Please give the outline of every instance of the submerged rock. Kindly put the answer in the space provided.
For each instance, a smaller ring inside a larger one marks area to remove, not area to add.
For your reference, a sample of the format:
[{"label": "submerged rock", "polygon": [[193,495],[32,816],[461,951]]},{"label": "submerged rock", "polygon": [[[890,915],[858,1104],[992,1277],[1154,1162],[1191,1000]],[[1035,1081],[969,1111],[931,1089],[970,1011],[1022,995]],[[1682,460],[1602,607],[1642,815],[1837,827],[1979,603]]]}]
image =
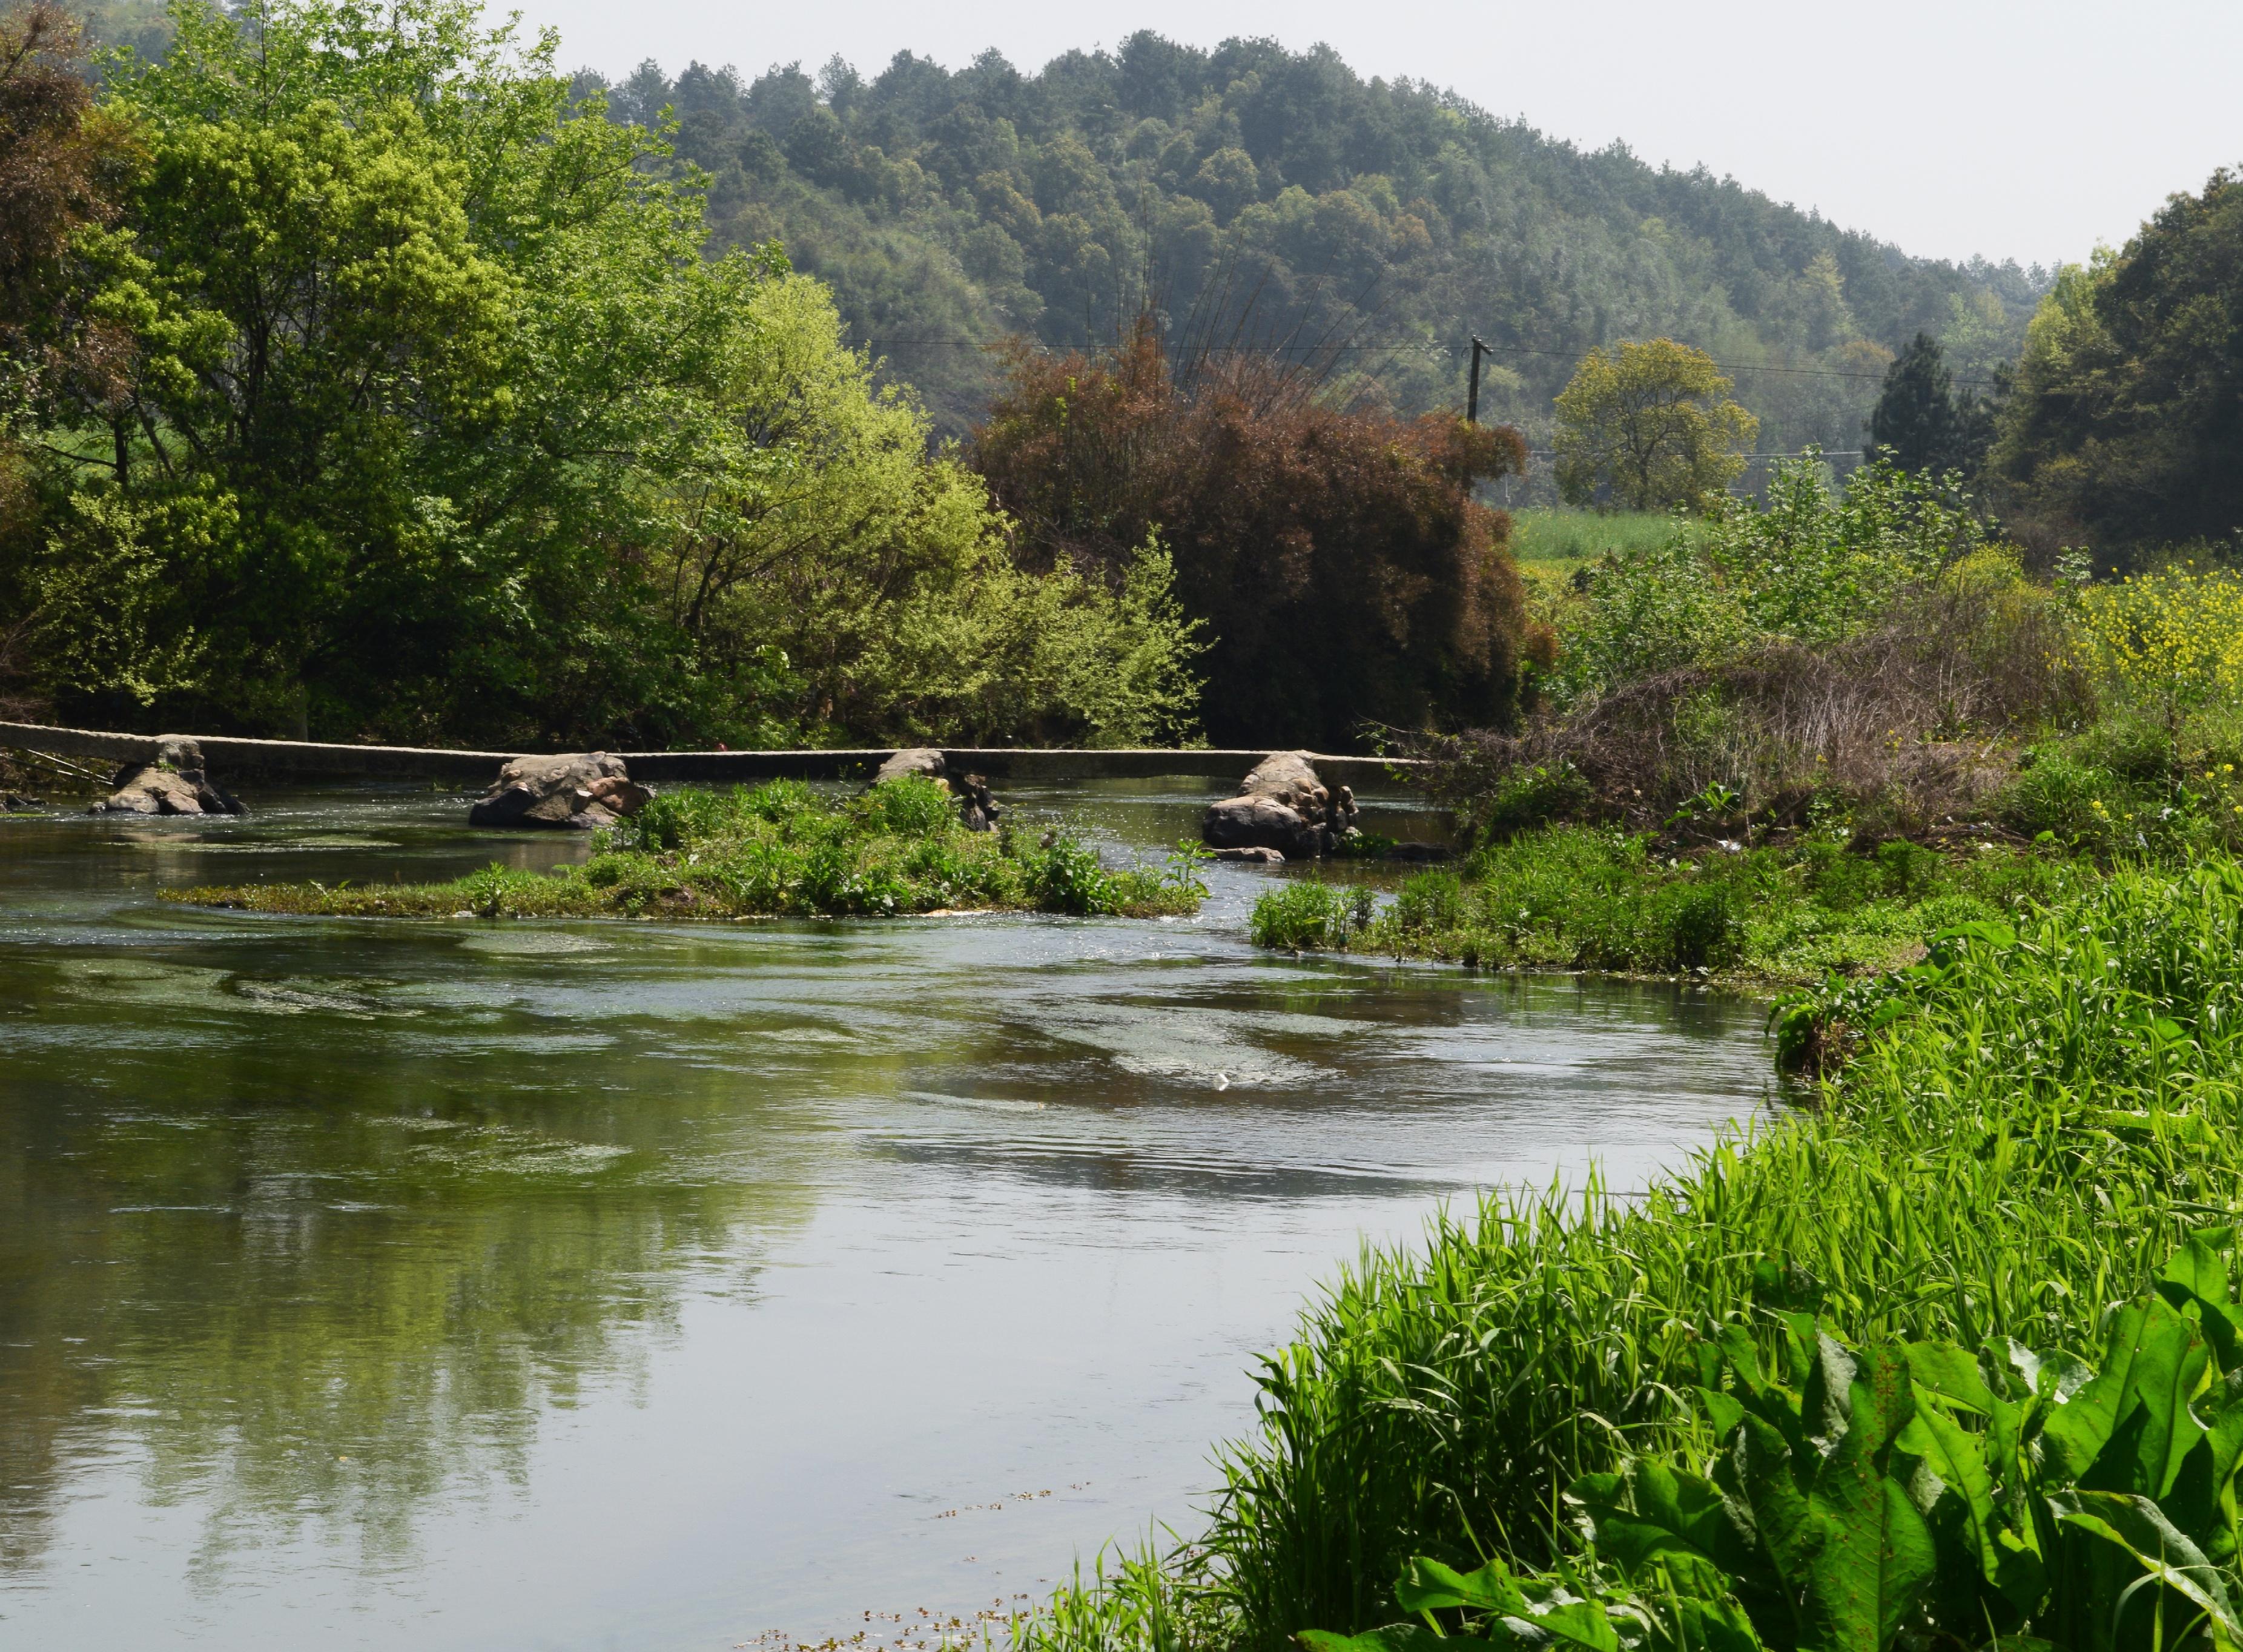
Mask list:
[{"label": "submerged rock", "polygon": [[1209,858],[1220,861],[1279,865],[1283,865],[1286,856],[1276,849],[1263,846],[1237,846],[1215,849],[1210,852]]},{"label": "submerged rock", "polygon": [[120,766],[113,777],[111,796],[90,806],[90,813],[114,813],[145,815],[240,815],[246,812],[239,799],[208,783],[199,743],[192,739],[167,738],[160,741],[152,762],[129,762]]},{"label": "submerged rock", "polygon": [[515,759],[503,766],[493,788],[472,806],[468,819],[472,826],[547,827],[589,830],[609,826],[640,809],[652,795],[649,789],[630,780],[623,760],[604,752]]},{"label": "submerged rock", "polygon": [[1326,788],[1304,752],[1271,753],[1245,776],[1239,794],[1210,806],[1202,822],[1202,837],[1215,849],[1266,848],[1290,856],[1315,856],[1331,852],[1354,833],[1357,811],[1350,788]]}]

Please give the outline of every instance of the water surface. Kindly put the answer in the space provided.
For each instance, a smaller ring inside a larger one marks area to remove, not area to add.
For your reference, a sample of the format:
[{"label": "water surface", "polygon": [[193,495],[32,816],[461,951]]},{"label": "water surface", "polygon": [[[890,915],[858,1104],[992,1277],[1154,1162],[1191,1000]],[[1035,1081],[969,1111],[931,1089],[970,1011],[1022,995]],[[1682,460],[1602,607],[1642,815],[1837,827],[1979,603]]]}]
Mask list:
[{"label": "water surface", "polygon": [[[162,886],[272,878],[418,879],[582,855],[581,839],[468,834],[459,799],[399,790],[264,797],[248,821],[0,820],[0,1643],[15,1646],[720,1649],[778,1632],[807,1639],[1035,1595],[1108,1540],[1189,1517],[1212,1443],[1251,1424],[1250,1365],[1362,1242],[1409,1238],[1444,1198],[1603,1163],[1613,1181],[1637,1184],[1761,1096],[1767,1058],[1755,1009],[1678,989],[1270,957],[1244,944],[1243,915],[1270,873],[1222,866],[1201,919],[1162,923],[1008,918],[788,925],[347,921],[198,911],[158,902]],[[1017,796],[1023,825],[1068,815],[1116,854],[1188,834],[1203,794],[1135,783]],[[1376,829],[1424,838],[1431,822],[1373,812]]]}]

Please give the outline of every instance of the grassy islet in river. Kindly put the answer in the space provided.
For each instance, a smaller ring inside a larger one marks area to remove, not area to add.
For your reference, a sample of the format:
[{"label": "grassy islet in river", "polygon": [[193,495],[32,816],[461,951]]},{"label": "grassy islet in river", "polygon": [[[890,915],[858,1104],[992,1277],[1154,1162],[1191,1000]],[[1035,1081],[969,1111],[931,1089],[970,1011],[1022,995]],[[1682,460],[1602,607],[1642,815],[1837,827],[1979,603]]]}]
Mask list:
[{"label": "grassy islet in river", "polygon": [[1864,853],[1841,836],[1816,834],[1780,847],[1704,842],[1683,846],[1611,828],[1565,824],[1482,846],[1458,871],[1435,870],[1411,878],[1382,907],[1359,889],[1310,880],[1291,880],[1262,895],[1249,921],[1257,944],[1298,950],[1340,950],[1445,960],[1490,968],[1586,969],[1641,974],[1697,971],[1743,985],[1809,984],[1831,970],[1850,973],[1901,967],[1921,954],[1923,938],[1959,923],[1995,917],[2056,898],[2097,873],[2066,853],[1980,838],[1942,847],[1894,839]]},{"label": "grassy islet in river", "polygon": [[441,884],[254,884],[165,891],[166,900],[259,912],[368,917],[660,917],[676,919],[906,915],[963,908],[1144,917],[1194,913],[1204,893],[1193,853],[1182,849],[1162,867],[1108,869],[1094,849],[1056,833],[1030,842],[1011,831],[970,833],[959,821],[953,796],[930,779],[904,776],[845,799],[823,795],[796,781],[724,791],[681,790],[657,796],[636,816],[598,837],[587,864],[542,874],[496,866]]}]

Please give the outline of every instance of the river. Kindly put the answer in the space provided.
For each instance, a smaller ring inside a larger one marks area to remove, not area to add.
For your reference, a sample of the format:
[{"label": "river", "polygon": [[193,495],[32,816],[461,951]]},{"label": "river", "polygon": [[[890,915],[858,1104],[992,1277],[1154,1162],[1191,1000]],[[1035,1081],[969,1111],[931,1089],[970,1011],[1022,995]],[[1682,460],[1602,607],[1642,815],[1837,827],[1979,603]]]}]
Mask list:
[{"label": "river", "polygon": [[[581,856],[581,839],[470,835],[461,799],[424,791],[343,789],[257,797],[246,820],[0,819],[0,1646],[30,1648],[719,1649],[852,1635],[893,1642],[936,1616],[1038,1597],[1110,1539],[1140,1539],[1155,1517],[1189,1530],[1213,1444],[1252,1423],[1251,1365],[1363,1242],[1402,1242],[1478,1186],[1580,1176],[1593,1156],[1616,1184],[1636,1184],[1761,1102],[1768,1064],[1757,1009],[1683,988],[1271,956],[1245,943],[1244,914],[1273,873],[1222,866],[1199,919],[1158,923],[1005,918],[719,926],[301,920],[180,908],[154,898],[165,885],[273,878],[408,880]],[[1014,794],[1023,827],[1066,818],[1114,854],[1188,835],[1205,792],[1116,782]],[[1423,838],[1431,822],[1373,808],[1366,825]]]}]

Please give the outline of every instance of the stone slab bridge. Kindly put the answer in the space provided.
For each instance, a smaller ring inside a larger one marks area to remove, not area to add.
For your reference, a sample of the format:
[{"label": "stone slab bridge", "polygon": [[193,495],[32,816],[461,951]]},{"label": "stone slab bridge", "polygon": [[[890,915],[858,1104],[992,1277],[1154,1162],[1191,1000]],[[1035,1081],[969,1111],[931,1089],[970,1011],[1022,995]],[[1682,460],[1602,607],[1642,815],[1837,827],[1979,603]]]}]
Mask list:
[{"label": "stone slab bridge", "polygon": [[[111,764],[152,760],[162,740],[190,738],[199,743],[208,770],[230,782],[241,778],[345,779],[371,778],[442,782],[469,787],[488,786],[502,765],[525,752],[269,740],[206,734],[137,734],[0,721],[0,749]],[[1121,778],[1206,778],[1235,783],[1270,752],[1232,749],[1165,749],[942,748],[951,772],[978,772],[997,781],[1043,782]],[[647,784],[868,779],[896,747],[760,751],[619,752],[632,778]],[[1308,753],[1324,781],[1363,790],[1403,785],[1426,765],[1419,760]]]}]

